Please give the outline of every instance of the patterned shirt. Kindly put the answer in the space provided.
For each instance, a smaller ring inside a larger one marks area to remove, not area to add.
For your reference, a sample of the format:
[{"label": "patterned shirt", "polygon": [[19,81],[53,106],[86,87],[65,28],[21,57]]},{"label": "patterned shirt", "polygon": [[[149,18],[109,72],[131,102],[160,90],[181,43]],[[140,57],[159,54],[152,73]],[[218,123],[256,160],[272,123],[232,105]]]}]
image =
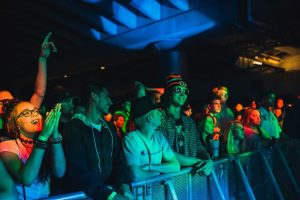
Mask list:
[{"label": "patterned shirt", "polygon": [[176,121],[173,117],[169,115],[164,111],[162,111],[162,115],[161,124],[158,128],[158,130],[162,132],[168,141],[172,149],[176,152],[180,153],[180,150],[182,146],[180,143],[183,142],[184,151],[184,155],[187,156],[195,157],[203,159],[208,159],[210,158],[209,154],[207,150],[200,140],[199,133],[196,127],[196,125],[192,118],[190,118],[184,115],[181,115],[182,125],[181,131],[179,133],[176,127]]}]

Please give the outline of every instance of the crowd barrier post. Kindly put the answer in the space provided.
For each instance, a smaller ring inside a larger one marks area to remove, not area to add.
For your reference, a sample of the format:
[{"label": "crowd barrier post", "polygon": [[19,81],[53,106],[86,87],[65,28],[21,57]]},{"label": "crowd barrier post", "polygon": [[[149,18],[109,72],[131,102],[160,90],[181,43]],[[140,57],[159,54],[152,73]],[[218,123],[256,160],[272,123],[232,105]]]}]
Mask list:
[{"label": "crowd barrier post", "polygon": [[225,200],[225,196],[222,190],[216,174],[214,169],[212,172],[212,176],[217,188],[217,190],[222,200]]},{"label": "crowd barrier post", "polygon": [[164,182],[164,183],[168,189],[171,195],[172,199],[173,200],[178,200],[178,199],[175,189],[173,182],[173,179],[169,179]]},{"label": "crowd barrier post", "polygon": [[249,183],[246,176],[242,166],[239,159],[236,159],[235,161],[237,165],[238,169],[239,172],[243,183],[245,187],[248,194],[250,200],[256,200],[255,196]]},{"label": "crowd barrier post", "polygon": [[300,198],[300,191],[294,176],[293,175],[283,154],[281,149],[279,148],[277,148],[277,150],[279,154],[279,156],[287,173],[290,179],[294,189],[298,197],[299,200]]},{"label": "crowd barrier post", "polygon": [[280,200],[284,200],[284,197],[277,182],[270,166],[268,162],[265,154],[263,153],[265,152],[260,152],[261,157],[264,165],[265,165],[267,174],[271,180],[273,186],[277,195]]}]

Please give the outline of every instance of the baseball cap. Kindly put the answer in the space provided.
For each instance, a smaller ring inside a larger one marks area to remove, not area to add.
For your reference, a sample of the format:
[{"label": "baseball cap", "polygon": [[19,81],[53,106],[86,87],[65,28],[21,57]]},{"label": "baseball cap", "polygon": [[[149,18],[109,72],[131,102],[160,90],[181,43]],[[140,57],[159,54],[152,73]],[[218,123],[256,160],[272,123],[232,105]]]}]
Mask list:
[{"label": "baseball cap", "polygon": [[159,103],[155,103],[153,99],[149,96],[145,96],[137,98],[132,102],[131,115],[133,119],[135,119],[140,117],[144,115],[153,110],[157,109],[161,107],[161,104]]}]

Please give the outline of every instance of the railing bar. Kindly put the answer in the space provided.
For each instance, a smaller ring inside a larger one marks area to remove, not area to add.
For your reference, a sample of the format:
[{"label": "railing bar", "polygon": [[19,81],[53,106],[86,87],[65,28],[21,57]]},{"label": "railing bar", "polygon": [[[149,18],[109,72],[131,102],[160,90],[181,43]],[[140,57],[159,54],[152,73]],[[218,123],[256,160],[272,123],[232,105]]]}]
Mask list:
[{"label": "railing bar", "polygon": [[212,173],[213,179],[215,183],[220,196],[222,200],[225,200],[225,196],[222,190],[219,182],[217,177],[215,173],[215,170],[213,170]]},{"label": "railing bar", "polygon": [[237,160],[235,161],[238,167],[238,170],[241,176],[242,180],[243,183],[245,187],[247,192],[250,199],[251,200],[256,200],[256,199],[253,192],[251,187],[248,181],[244,171],[240,162],[240,160]]},{"label": "railing bar", "polygon": [[300,191],[294,176],[293,175],[290,168],[289,167],[287,162],[283,154],[281,149],[280,148],[276,149],[278,150],[280,157],[284,166],[286,171],[287,171],[289,177],[296,192],[298,197],[299,200],[300,198]]},{"label": "railing bar", "polygon": [[178,199],[175,189],[174,185],[172,181],[173,180],[167,180],[166,182],[165,180],[165,185],[166,185],[171,195],[172,199],[173,200],[178,200]]},{"label": "railing bar", "polygon": [[280,200],[284,200],[284,198],[279,186],[277,182],[270,166],[265,155],[263,153],[259,154],[261,155],[263,162],[267,169],[267,173],[269,177],[270,178],[274,188],[277,195]]},{"label": "railing bar", "polygon": [[188,175],[188,181],[187,192],[187,196],[188,194],[187,200],[192,200],[192,193],[193,189],[192,184],[192,176],[190,172]]}]

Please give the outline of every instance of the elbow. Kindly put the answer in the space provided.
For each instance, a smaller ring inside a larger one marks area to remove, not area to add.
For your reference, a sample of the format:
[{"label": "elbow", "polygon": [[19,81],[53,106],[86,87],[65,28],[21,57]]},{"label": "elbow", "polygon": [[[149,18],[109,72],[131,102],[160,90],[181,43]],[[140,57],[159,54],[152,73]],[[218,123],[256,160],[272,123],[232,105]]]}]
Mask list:
[{"label": "elbow", "polygon": [[24,186],[28,186],[32,185],[35,179],[28,178],[30,179],[25,179],[21,181],[20,181]]},{"label": "elbow", "polygon": [[62,178],[64,176],[66,169],[65,167],[61,167],[63,168],[56,169],[53,174],[57,177],[60,178]]},{"label": "elbow", "polygon": [[61,162],[59,165],[58,163],[52,166],[52,174],[56,177],[60,178],[64,176],[66,169],[66,164],[65,162]]},{"label": "elbow", "polygon": [[180,172],[180,165],[178,161],[175,165],[174,169],[176,173]]},{"label": "elbow", "polygon": [[173,173],[177,173],[180,172],[180,165],[178,161],[174,162],[173,162],[172,166],[172,170],[169,172]]},{"label": "elbow", "polygon": [[131,180],[134,182],[142,180],[142,177],[136,173],[131,175]]}]

